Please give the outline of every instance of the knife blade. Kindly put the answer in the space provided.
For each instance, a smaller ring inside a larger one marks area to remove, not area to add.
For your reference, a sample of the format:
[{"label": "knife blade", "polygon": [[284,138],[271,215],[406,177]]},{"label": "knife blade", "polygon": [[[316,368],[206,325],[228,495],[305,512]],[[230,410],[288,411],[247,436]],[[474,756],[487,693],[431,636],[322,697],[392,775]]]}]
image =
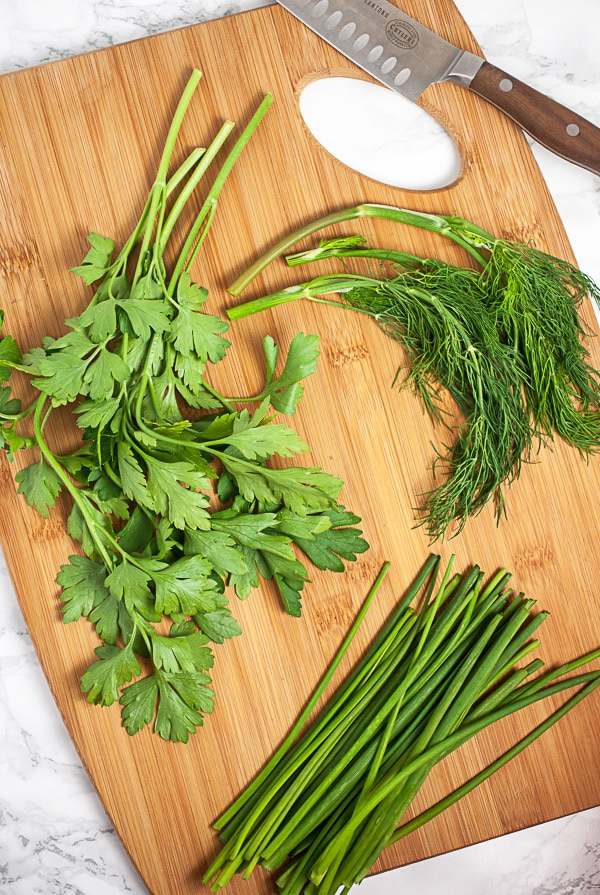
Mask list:
[{"label": "knife blade", "polygon": [[280,5],[337,50],[381,83],[414,103],[432,83],[452,82],[470,90],[503,112],[535,140],[553,153],[600,176],[600,128],[577,114],[490,63],[482,57],[453,45],[386,0],[276,0]]}]

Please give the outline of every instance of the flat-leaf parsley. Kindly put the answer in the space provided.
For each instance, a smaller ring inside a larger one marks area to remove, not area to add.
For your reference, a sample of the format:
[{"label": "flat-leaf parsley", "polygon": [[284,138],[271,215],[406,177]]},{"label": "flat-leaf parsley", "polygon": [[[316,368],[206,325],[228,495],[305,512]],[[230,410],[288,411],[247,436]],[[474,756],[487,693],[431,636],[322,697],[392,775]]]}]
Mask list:
[{"label": "flat-leaf parsley", "polygon": [[[220,167],[171,272],[167,272],[163,255],[178,216],[234,126],[226,121],[207,150],[196,149],[170,178],[167,173],[179,128],[201,74],[193,72],[172,121],[155,181],[138,224],[117,255],[113,240],[92,232],[89,251],[74,272],[96,291],[82,314],[66,321],[69,331],[22,355],[12,336],[0,339],[0,446],[11,460],[17,450],[36,448],[36,459],[17,473],[18,490],[43,517],[48,515],[61,491],[72,498],[67,530],[83,551],[70,557],[58,574],[65,623],[88,618],[102,642],[80,682],[89,702],[106,706],[120,702],[124,727],[132,735],[149,724],[164,739],[186,742],[214,706],[209,672],[214,661],[212,646],[241,633],[224,595],[227,584],[244,600],[263,578],[275,582],[287,613],[301,615],[301,594],[308,577],[303,558],[322,569],[341,570],[368,546],[355,526],[361,520],[337,504],[343,482],[318,468],[270,468],[271,457],[290,458],[309,448],[290,427],[272,422],[273,411],[293,414],[303,391],[302,381],[315,370],[320,347],[316,335],[296,334],[281,367],[278,347],[269,335],[264,339],[265,385],[257,396],[225,397],[204,376],[208,364],[216,365],[229,349],[228,323],[204,311],[208,293],[192,281],[190,269],[214,216],[218,196],[229,171],[271,103],[267,95]],[[57,454],[46,438],[48,417],[60,405],[71,405],[83,437],[80,448],[69,454]],[[6,383],[14,370],[28,375],[38,394],[25,410]],[[31,423],[29,435],[19,431],[24,420]]]}]

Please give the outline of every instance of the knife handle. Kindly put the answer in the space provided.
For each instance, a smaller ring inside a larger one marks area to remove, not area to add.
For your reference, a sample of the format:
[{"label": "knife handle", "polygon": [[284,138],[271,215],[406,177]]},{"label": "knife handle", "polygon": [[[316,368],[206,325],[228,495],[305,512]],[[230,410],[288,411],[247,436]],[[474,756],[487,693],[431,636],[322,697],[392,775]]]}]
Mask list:
[{"label": "knife handle", "polygon": [[484,61],[468,88],[505,113],[526,132],[538,142],[554,153],[600,176],[600,128],[556,102],[491,64]]}]

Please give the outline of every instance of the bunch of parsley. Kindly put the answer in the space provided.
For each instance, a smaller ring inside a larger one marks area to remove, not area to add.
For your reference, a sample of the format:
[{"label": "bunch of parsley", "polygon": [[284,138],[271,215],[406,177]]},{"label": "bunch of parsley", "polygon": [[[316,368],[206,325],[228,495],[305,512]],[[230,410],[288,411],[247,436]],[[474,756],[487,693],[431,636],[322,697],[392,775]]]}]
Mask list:
[{"label": "bunch of parsley", "polygon": [[[300,333],[292,340],[283,366],[274,340],[268,335],[263,342],[266,371],[264,387],[257,396],[233,399],[220,394],[205,378],[206,367],[226,356],[228,323],[205,312],[207,291],[193,282],[189,270],[213,218],[217,199],[228,173],[272,100],[267,96],[222,164],[169,274],[163,256],[177,219],[234,125],[227,121],[207,149],[195,149],[170,178],[167,174],[178,131],[201,74],[195,70],[182,95],[166,141],[157,176],[137,226],[116,257],[114,241],[92,232],[89,251],[75,272],[96,291],[82,314],[67,321],[68,331],[23,355],[11,335],[0,340],[0,445],[11,460],[16,451],[35,449],[36,459],[17,473],[18,491],[45,518],[62,491],[72,498],[66,530],[83,549],[62,566],[56,581],[61,585],[64,622],[89,618],[102,642],[80,682],[89,702],[107,706],[120,701],[124,727],[132,735],[149,724],[163,739],[186,742],[213,707],[212,646],[241,633],[224,593],[227,585],[243,600],[264,579],[274,580],[289,615],[301,615],[301,594],[309,574],[300,556],[319,568],[340,571],[368,546],[357,529],[358,517],[337,504],[343,482],[318,468],[268,465],[272,457],[288,458],[308,449],[293,429],[272,421],[274,412],[293,414],[303,392],[301,381],[315,370],[319,352],[317,336]],[[47,439],[47,422],[55,407],[70,405],[83,436],[79,448],[68,454],[54,452]],[[24,410],[7,383],[14,370],[28,375],[37,395]],[[254,403],[252,412],[234,405]]]}]

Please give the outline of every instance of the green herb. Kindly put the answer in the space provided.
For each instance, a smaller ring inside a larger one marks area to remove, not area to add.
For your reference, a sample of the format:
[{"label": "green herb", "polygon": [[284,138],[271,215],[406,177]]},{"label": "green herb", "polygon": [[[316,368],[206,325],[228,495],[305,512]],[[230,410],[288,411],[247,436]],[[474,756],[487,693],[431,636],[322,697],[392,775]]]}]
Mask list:
[{"label": "green herb", "polygon": [[[210,370],[226,355],[228,323],[206,312],[207,291],[192,281],[190,270],[211,223],[224,180],[271,103],[267,95],[221,165],[170,271],[163,260],[177,220],[234,127],[227,121],[207,149],[195,149],[170,176],[170,164],[181,123],[201,75],[194,72],[181,98],[168,134],[156,178],[137,226],[116,256],[114,241],[92,232],[89,251],[75,272],[96,291],[81,315],[67,320],[68,331],[23,355],[10,335],[0,340],[0,383],[6,383],[14,370],[28,375],[37,397],[23,410],[7,384],[0,385],[0,445],[11,459],[18,450],[36,448],[36,459],[16,474],[19,492],[45,518],[62,492],[72,501],[66,530],[81,546],[83,555],[72,555],[59,572],[64,622],[88,618],[102,642],[80,682],[89,702],[107,706],[120,701],[124,726],[131,735],[149,724],[164,739],[186,742],[214,706],[209,672],[214,660],[212,646],[241,633],[224,592],[227,584],[244,600],[262,579],[274,580],[288,614],[300,616],[302,591],[309,576],[304,560],[322,569],[340,570],[368,547],[356,526],[361,520],[338,504],[342,481],[316,467],[269,465],[272,457],[288,459],[308,449],[293,429],[273,421],[273,411],[293,414],[302,395],[304,379],[314,372],[319,354],[318,337],[299,333],[293,338],[283,364],[273,338],[264,338],[265,386],[257,396],[227,397],[212,384]],[[48,419],[60,405],[71,405],[82,439],[79,448],[65,455],[55,451],[48,440]],[[252,410],[235,408],[238,403],[254,405]]]},{"label": "green herb", "polygon": [[[279,873],[276,884],[283,895],[346,892],[365,877],[384,848],[408,834],[461,798],[529,745],[600,684],[600,670],[579,672],[580,667],[600,657],[600,648],[551,671],[535,675],[544,666],[541,659],[524,660],[540,643],[531,639],[548,614],[533,611],[535,602],[506,588],[511,576],[503,569],[487,581],[477,565],[463,574],[452,573],[453,556],[441,575],[440,557],[431,556],[377,639],[311,725],[305,725],[349,646],[388,569],[386,563],[329,671],[285,741],[257,777],[214,824],[224,844],[203,879],[216,892],[237,873],[248,879],[256,866]],[[543,699],[570,689],[577,690],[566,702],[493,763],[421,815],[402,823],[408,808],[435,765],[488,726]],[[420,606],[412,606],[421,593]]]},{"label": "green herb", "polygon": [[[271,249],[229,288],[236,296],[265,266],[303,238],[324,227],[363,217],[380,217],[425,229],[452,239],[472,255],[478,269],[465,268],[401,252],[367,247],[362,236],[323,240],[316,248],[288,256],[289,266],[335,257],[347,265],[350,258],[376,259],[382,267],[375,276],[347,271],[339,275],[325,275],[230,309],[228,315],[232,320],[300,298],[353,309],[374,319],[384,332],[405,348],[410,363],[403,383],[413,386],[436,424],[443,419],[441,397],[450,393],[463,422],[456,428],[454,442],[439,449],[433,470],[443,473],[442,483],[426,494],[417,512],[433,541],[445,535],[454,523],[455,534],[491,500],[495,500],[498,522],[506,510],[502,487],[511,484],[539,445],[557,435],[587,456],[600,448],[600,373],[590,365],[579,308],[588,295],[600,305],[600,288],[575,266],[530,246],[495,238],[463,218],[428,214],[376,205],[363,205],[328,215],[291,234]],[[337,292],[339,301],[322,297]]]}]

